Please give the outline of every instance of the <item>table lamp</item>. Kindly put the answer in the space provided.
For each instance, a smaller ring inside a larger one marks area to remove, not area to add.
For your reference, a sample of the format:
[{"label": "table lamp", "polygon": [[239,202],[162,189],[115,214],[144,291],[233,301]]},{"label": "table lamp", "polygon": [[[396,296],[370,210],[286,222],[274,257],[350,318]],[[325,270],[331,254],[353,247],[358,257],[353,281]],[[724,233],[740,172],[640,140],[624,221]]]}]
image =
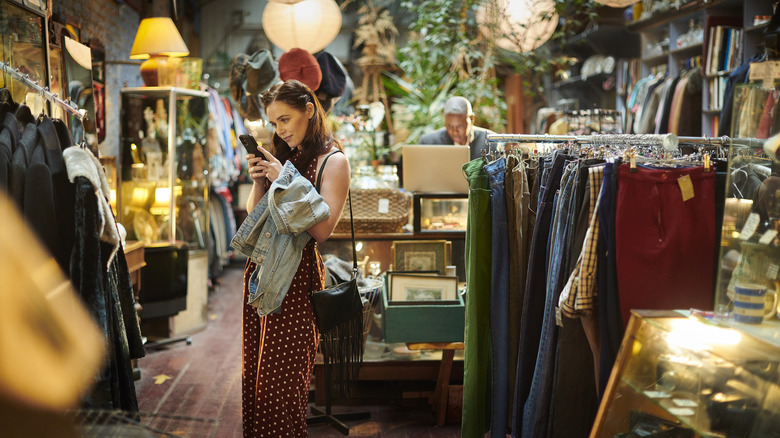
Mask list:
[{"label": "table lamp", "polygon": [[131,50],[130,59],[146,59],[139,68],[145,86],[159,86],[174,85],[178,63],[172,62],[171,57],[181,57],[189,55],[189,51],[172,19],[168,17],[154,17],[143,19],[140,24]]}]

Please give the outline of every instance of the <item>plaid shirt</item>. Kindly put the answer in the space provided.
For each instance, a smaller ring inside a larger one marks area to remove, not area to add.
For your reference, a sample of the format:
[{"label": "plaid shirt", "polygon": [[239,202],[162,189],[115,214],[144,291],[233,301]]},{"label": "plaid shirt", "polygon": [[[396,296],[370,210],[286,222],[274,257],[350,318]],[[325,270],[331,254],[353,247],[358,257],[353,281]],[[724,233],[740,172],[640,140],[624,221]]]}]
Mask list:
[{"label": "plaid shirt", "polygon": [[570,318],[575,318],[581,315],[592,315],[596,304],[596,284],[597,258],[596,253],[599,229],[598,214],[598,204],[600,199],[604,165],[589,167],[589,178],[590,188],[588,217],[590,218],[589,226],[584,239],[582,249],[574,269],[562,291],[559,298],[559,305],[556,309],[556,322],[562,326],[561,313]]}]

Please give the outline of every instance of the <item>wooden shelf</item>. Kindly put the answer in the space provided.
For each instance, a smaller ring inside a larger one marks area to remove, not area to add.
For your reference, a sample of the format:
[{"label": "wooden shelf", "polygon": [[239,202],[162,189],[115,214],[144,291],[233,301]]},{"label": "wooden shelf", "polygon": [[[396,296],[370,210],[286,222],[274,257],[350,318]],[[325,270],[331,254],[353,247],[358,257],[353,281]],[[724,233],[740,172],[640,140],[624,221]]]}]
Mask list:
[{"label": "wooden shelf", "polygon": [[698,43],[687,46],[670,50],[669,54],[673,55],[684,54],[689,54],[696,51],[701,52],[703,47],[703,43]]},{"label": "wooden shelf", "polygon": [[663,52],[663,53],[656,55],[650,56],[643,58],[642,57],[642,62],[648,63],[652,63],[656,64],[665,63],[667,60],[669,52]]},{"label": "wooden shelf", "polygon": [[767,22],[761,24],[744,28],[744,32],[752,32],[762,30],[767,27],[768,27],[769,22]]},{"label": "wooden shelf", "polygon": [[678,9],[671,9],[654,15],[646,19],[637,21],[627,24],[627,29],[634,32],[648,31],[654,28],[688,16],[703,10],[719,6],[738,6],[742,4],[742,1],[736,0],[694,0],[683,5]]}]

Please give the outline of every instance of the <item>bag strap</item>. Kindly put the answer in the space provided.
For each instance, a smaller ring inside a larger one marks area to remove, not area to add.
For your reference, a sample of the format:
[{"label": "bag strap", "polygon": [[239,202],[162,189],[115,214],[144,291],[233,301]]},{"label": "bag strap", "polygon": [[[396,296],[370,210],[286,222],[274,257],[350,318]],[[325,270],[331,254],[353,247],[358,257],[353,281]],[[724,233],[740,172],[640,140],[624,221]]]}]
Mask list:
[{"label": "bag strap", "polygon": [[[351,190],[348,189],[348,197],[350,217],[350,224],[353,260],[353,277],[356,277],[358,270],[356,251],[356,241],[355,237],[353,215],[351,197]],[[315,189],[319,192],[322,174],[323,169],[329,158],[337,153],[343,153],[341,149],[337,149],[325,157],[317,174],[315,185]],[[313,278],[314,262],[312,259],[310,281],[310,288],[313,288],[311,279]],[[314,246],[312,252],[314,255]]]}]

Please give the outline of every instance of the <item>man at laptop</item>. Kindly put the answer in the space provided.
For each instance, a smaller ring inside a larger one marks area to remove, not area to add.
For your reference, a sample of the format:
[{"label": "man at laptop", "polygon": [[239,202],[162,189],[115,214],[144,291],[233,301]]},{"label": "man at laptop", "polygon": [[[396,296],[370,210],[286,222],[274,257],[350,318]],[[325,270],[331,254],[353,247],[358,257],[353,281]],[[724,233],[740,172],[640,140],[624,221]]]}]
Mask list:
[{"label": "man at laptop", "polygon": [[445,127],[424,135],[421,137],[420,144],[437,145],[470,145],[470,157],[472,160],[481,156],[481,151],[487,148],[487,134],[494,134],[490,130],[474,126],[473,123],[475,117],[473,113],[471,105],[469,101],[463,97],[455,96],[448,99],[444,106]]}]

